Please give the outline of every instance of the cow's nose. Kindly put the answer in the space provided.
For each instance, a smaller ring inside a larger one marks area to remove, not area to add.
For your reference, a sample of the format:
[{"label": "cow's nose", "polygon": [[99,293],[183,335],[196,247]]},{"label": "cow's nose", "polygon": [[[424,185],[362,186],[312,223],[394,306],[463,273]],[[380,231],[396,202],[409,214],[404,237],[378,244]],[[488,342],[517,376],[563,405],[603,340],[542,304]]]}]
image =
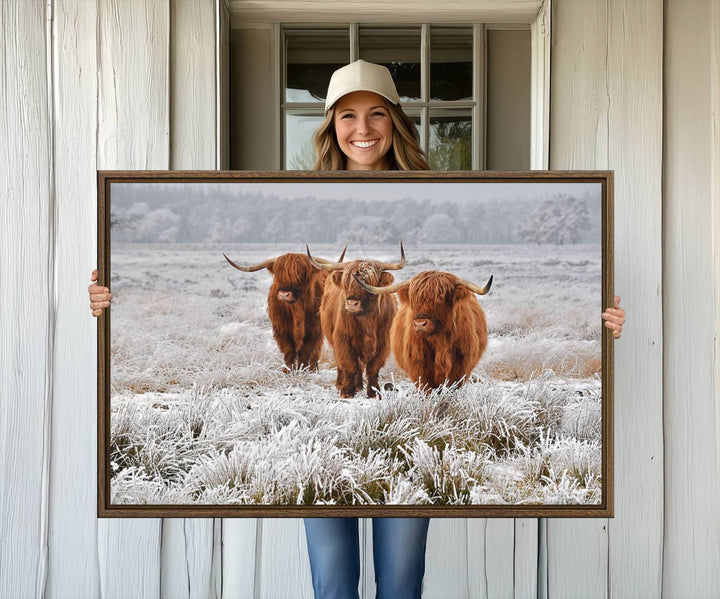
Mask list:
[{"label": "cow's nose", "polygon": [[278,294],[278,299],[281,301],[293,301],[293,295],[292,291],[279,291]]},{"label": "cow's nose", "polygon": [[430,323],[428,319],[415,319],[414,322],[414,327],[416,331],[421,332],[426,331],[430,328]]},{"label": "cow's nose", "polygon": [[346,309],[352,311],[356,311],[361,309],[361,304],[360,300],[354,299],[347,299],[346,302]]}]

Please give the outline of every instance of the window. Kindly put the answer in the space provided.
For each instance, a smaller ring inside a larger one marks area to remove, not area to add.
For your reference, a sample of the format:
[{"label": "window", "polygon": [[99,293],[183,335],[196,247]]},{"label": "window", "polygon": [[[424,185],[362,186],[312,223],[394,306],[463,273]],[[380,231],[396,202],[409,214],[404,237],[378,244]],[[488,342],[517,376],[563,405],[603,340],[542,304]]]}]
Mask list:
[{"label": "window", "polygon": [[483,165],[482,109],[481,85],[484,69],[478,50],[484,41],[482,26],[448,26],[420,25],[397,27],[353,25],[345,27],[318,29],[285,29],[282,36],[284,53],[283,117],[284,169],[310,169],[314,161],[311,135],[323,119],[325,94],[332,71],[356,58],[385,65],[393,75],[404,110],[417,124],[423,148],[427,153],[431,168],[441,170],[468,170]]},{"label": "window", "polygon": [[531,110],[542,116],[547,107],[542,84],[535,87],[536,102],[531,105],[531,55],[539,49],[531,45],[531,25],[489,25],[485,24],[441,25],[300,24],[282,26],[273,22],[235,24],[230,36],[230,169],[311,169],[315,160],[311,137],[324,116],[324,97],[332,71],[358,58],[386,65],[394,76],[405,112],[415,121],[432,169],[460,169],[518,170],[530,168]]}]

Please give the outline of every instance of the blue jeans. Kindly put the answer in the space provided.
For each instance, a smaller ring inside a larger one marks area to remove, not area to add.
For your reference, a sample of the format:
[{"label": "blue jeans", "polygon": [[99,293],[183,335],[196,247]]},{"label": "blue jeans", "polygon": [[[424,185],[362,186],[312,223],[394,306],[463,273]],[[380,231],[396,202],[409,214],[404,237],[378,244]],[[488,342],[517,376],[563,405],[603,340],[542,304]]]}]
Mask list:
[{"label": "blue jeans", "polygon": [[[373,518],[373,550],[375,577],[377,590],[376,599],[420,599],[425,565],[425,553],[429,518]],[[304,518],[305,527],[315,599],[359,599],[358,588],[360,570],[358,518]]]}]

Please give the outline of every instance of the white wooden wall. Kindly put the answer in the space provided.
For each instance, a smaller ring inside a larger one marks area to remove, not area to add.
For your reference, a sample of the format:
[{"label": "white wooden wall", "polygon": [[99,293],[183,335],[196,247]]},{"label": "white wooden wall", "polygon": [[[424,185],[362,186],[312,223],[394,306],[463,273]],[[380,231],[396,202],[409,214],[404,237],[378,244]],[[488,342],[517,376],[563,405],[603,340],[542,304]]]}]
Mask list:
[{"label": "white wooden wall", "polygon": [[[0,4],[2,76],[0,88],[0,596],[9,598],[312,597],[302,521],[265,519],[207,520],[175,519],[99,520],[95,517],[96,457],[95,323],[87,307],[88,275],[95,265],[95,169],[218,168],[226,157],[226,118],[218,73],[223,71],[227,24],[226,0],[3,0]],[[720,86],[720,3],[713,0],[552,0],[550,168],[615,169],[615,280],[630,320],[616,351],[615,474],[616,518],[608,520],[432,520],[427,557],[426,598],[563,597],[720,597]],[[363,562],[363,596],[372,597],[372,562]],[[369,527],[364,522],[362,538],[369,556]]]},{"label": "white wooden wall", "polygon": [[615,515],[614,520],[547,521],[548,597],[660,597],[662,589],[663,509],[663,444],[662,207],[662,142],[663,2],[659,0],[580,0],[554,1],[551,85],[551,169],[607,168],[615,171],[615,289],[629,315],[628,329],[615,351]]}]

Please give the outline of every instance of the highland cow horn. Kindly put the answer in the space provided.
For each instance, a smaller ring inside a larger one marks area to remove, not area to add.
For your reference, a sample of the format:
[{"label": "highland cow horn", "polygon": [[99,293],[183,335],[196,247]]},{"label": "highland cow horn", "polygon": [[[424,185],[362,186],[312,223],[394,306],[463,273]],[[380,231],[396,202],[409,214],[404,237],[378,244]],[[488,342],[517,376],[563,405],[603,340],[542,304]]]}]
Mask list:
[{"label": "highland cow horn", "polygon": [[[326,259],[318,257],[313,258],[316,262],[324,264],[330,264],[334,263],[333,261]],[[346,251],[348,246],[346,244],[338,260],[337,259],[337,263],[342,263],[344,259]]]},{"label": "highland cow horn", "polygon": [[492,285],[493,280],[493,276],[491,275],[484,287],[480,288],[480,287],[468,281],[460,279],[456,282],[456,286],[462,286],[479,295],[484,295],[488,293]]},{"label": "highland cow horn", "polygon": [[272,267],[276,259],[276,258],[269,259],[262,262],[258,264],[251,266],[243,266],[239,265],[233,261],[224,253],[222,253],[226,260],[235,268],[241,271],[246,272],[254,272],[260,270],[264,268]]},{"label": "highland cow horn", "polygon": [[344,257],[345,251],[344,249],[342,254],[340,262],[332,262],[327,260],[319,259],[314,258],[311,254],[308,246],[306,243],[306,248],[308,257],[312,265],[316,268],[330,272],[338,270],[342,270],[345,266],[341,262]]},{"label": "highland cow horn", "polygon": [[401,240],[400,245],[401,257],[400,262],[396,263],[389,263],[379,262],[380,267],[384,270],[400,270],[405,266],[406,262],[403,245]]},{"label": "highland cow horn", "polygon": [[355,280],[362,288],[371,293],[380,295],[384,295],[393,293],[410,284],[411,279],[385,287],[377,287],[369,285],[362,281],[357,275],[353,273],[353,276]]}]

